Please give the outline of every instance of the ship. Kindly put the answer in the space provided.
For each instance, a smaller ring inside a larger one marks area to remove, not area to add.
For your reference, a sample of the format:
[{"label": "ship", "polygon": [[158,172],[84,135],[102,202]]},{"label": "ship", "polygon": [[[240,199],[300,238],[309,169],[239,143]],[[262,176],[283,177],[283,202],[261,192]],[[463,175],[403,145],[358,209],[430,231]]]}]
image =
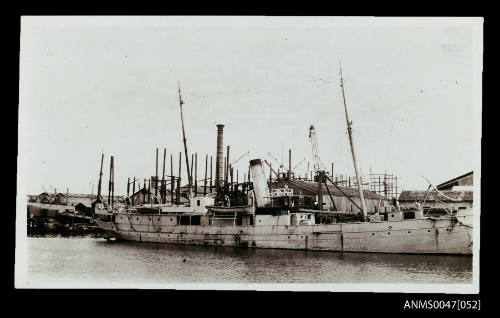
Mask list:
[{"label": "ship", "polygon": [[359,177],[354,149],[351,124],[348,117],[342,77],[340,72],[347,127],[359,193],[357,201],[349,198],[358,209],[354,211],[324,210],[322,203],[322,186],[328,182],[345,192],[319,168],[316,172],[316,179],[308,182],[321,188],[316,197],[295,193],[277,173],[278,180],[283,181],[284,187],[271,189],[263,166],[268,162],[260,158],[249,160],[249,179],[233,188],[233,182],[227,182],[228,167],[223,158],[223,124],[217,124],[217,140],[215,178],[215,193],[210,186],[210,193],[197,191],[193,194],[182,112],[182,99],[179,86],[179,96],[188,182],[187,188],[174,190],[175,179],[171,181],[172,188],[170,201],[148,202],[139,204],[131,197],[126,206],[114,207],[97,204],[95,212],[96,224],[107,232],[108,238],[128,241],[235,247],[350,252],[472,255],[473,236],[472,209],[464,209],[438,217],[426,216],[418,202],[410,209],[405,210],[398,206],[383,206],[370,211],[365,203],[364,194]]}]

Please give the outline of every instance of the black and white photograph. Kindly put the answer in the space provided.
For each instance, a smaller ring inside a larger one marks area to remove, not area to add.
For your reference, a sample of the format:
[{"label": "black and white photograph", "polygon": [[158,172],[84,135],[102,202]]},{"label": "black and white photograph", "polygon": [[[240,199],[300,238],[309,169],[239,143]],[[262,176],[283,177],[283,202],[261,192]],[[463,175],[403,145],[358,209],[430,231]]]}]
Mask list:
[{"label": "black and white photograph", "polygon": [[298,291],[436,293],[478,294],[479,288],[480,212],[483,43],[483,17],[197,16],[21,16],[19,62],[19,104],[15,260],[15,289],[58,288]]}]

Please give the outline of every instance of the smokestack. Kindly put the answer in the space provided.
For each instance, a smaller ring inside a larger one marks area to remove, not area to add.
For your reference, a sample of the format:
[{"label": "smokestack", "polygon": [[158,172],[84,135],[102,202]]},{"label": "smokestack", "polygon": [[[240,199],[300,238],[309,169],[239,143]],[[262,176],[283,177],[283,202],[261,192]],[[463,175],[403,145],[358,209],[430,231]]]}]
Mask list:
[{"label": "smokestack", "polygon": [[221,186],[223,181],[223,174],[224,170],[223,155],[224,157],[223,150],[223,131],[224,125],[222,124],[218,124],[217,127],[217,143],[216,162],[215,183],[216,188]]},{"label": "smokestack", "polygon": [[267,183],[266,175],[264,171],[261,159],[255,159],[250,161],[250,165],[251,175],[253,179],[253,183],[256,200],[257,207],[264,207],[270,205],[269,190]]}]

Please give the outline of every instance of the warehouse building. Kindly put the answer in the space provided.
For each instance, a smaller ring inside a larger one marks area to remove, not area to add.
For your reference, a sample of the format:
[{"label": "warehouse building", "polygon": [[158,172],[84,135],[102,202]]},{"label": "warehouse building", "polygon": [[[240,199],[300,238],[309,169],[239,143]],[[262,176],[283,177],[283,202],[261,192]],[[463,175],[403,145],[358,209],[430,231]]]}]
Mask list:
[{"label": "warehouse building", "polygon": [[435,187],[439,190],[439,192],[431,188],[431,189],[425,191],[419,190],[410,190],[402,191],[398,199],[399,202],[402,207],[412,207],[417,201],[421,204],[425,214],[430,215],[442,215],[451,212],[456,212],[459,210],[473,207],[473,192],[472,188],[473,184],[473,172],[468,173],[442,183]]},{"label": "warehouse building", "polygon": [[[359,212],[361,211],[351,200],[355,202],[359,206],[361,206],[358,189],[354,188],[342,187],[337,188],[333,184],[329,184],[328,188],[323,182],[322,186],[323,200],[323,210],[334,210],[348,212]],[[319,186],[317,182],[305,181],[296,179],[292,180],[282,179],[282,180],[273,182],[269,185],[270,190],[282,188],[286,187],[293,190],[293,195],[300,195],[310,196],[316,201],[318,201]],[[363,192],[368,211],[373,212],[379,211],[385,207],[388,207],[392,205],[392,201],[383,196],[377,194],[371,191],[365,190]]]}]

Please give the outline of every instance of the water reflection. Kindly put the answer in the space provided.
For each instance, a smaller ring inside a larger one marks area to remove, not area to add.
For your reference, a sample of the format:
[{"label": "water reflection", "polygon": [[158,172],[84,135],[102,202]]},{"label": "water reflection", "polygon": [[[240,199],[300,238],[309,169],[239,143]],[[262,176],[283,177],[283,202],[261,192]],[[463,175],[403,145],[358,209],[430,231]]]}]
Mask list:
[{"label": "water reflection", "polygon": [[472,279],[472,257],[420,255],[381,254],[329,252],[239,248],[127,242],[108,242],[102,239],[86,238],[62,238],[29,238],[29,268],[32,275],[39,278],[55,277],[70,280],[78,278],[84,279],[103,280],[111,282],[136,282],[167,283],[179,282],[202,283],[470,283]]}]

